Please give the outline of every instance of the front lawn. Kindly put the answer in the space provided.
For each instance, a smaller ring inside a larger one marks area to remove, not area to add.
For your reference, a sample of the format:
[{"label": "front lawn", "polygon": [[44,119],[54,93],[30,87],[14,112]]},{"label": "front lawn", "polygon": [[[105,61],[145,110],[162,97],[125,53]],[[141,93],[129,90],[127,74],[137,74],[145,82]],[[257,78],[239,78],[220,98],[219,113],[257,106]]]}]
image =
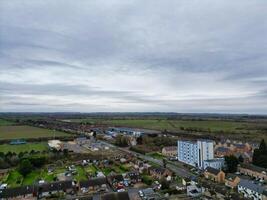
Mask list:
[{"label": "front lawn", "polygon": [[77,181],[86,180],[88,179],[86,173],[85,169],[81,166],[77,166],[76,168],[77,172],[77,176],[76,174],[74,177]]},{"label": "front lawn", "polygon": [[22,184],[22,185],[26,186],[27,185],[32,185],[37,182],[38,179],[40,179],[40,171],[38,170],[39,171],[35,170],[37,171],[33,171],[24,177]]},{"label": "front lawn", "polygon": [[4,179],[3,182],[8,184],[8,187],[16,187],[20,186],[23,180],[23,176],[16,170],[14,170],[10,172],[9,173],[7,177],[5,181]]}]

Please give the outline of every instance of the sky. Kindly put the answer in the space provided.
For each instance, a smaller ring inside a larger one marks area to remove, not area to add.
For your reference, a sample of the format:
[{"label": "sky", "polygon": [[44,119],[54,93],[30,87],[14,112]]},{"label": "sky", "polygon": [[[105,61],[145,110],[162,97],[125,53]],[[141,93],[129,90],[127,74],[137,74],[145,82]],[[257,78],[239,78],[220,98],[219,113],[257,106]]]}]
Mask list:
[{"label": "sky", "polygon": [[0,0],[0,112],[169,112],[192,113],[234,113],[267,114],[267,0],[261,0],[189,0],[99,0],[95,1],[73,0]]}]

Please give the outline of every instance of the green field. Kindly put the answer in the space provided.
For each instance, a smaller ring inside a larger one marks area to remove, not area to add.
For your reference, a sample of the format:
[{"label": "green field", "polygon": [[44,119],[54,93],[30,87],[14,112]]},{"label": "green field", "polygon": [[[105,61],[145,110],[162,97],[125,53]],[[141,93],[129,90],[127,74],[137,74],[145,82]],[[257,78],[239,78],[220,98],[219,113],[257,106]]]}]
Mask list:
[{"label": "green field", "polygon": [[226,121],[216,120],[178,120],[156,119],[125,119],[127,120],[121,119],[112,119],[108,120],[104,119],[72,119],[69,121],[76,122],[88,122],[94,124],[103,124],[113,126],[120,126],[140,128],[150,129],[157,130],[165,130],[174,131],[181,130],[181,127],[188,128],[198,128],[209,129],[212,131],[237,131],[244,130],[248,127],[250,127],[250,129],[253,129],[253,123],[239,122]]},{"label": "green field", "polygon": [[17,153],[24,152],[29,152],[33,150],[36,151],[40,151],[40,152],[48,150],[48,146],[46,142],[41,142],[39,143],[29,143],[25,144],[17,145],[4,144],[0,145],[0,152],[6,153],[9,152],[13,152],[19,154]]},{"label": "green field", "polygon": [[0,126],[0,140],[7,139],[17,139],[24,138],[22,139],[33,138],[52,137],[54,136],[59,137],[70,136],[69,134],[62,132],[39,128],[35,127],[27,126]]},{"label": "green field", "polygon": [[205,119],[201,120],[195,119],[190,120],[190,119],[183,120],[177,119],[168,119],[164,118],[160,119],[119,119],[97,118],[85,118],[81,119],[68,119],[72,122],[83,123],[89,123],[95,125],[99,125],[116,126],[125,127],[140,128],[161,131],[165,131],[165,130],[176,133],[182,132],[187,134],[208,135],[220,136],[224,135],[230,139],[237,139],[241,138],[245,140],[249,140],[258,141],[262,139],[267,140],[267,123],[264,121],[233,121],[229,120]]},{"label": "green field", "polygon": [[10,126],[14,124],[13,122],[7,121],[3,119],[0,119],[0,126]]}]

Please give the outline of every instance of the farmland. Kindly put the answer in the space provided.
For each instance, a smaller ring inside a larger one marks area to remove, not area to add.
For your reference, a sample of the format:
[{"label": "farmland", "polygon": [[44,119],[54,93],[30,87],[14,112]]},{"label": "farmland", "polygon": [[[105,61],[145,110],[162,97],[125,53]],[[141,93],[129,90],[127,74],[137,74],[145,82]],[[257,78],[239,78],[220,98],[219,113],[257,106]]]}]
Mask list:
[{"label": "farmland", "polygon": [[48,150],[48,146],[47,143],[43,142],[39,142],[41,143],[31,143],[16,145],[4,144],[0,145],[0,152],[1,152],[5,153],[10,152],[18,154],[21,152],[29,152],[33,150],[36,151],[40,151],[40,152]]},{"label": "farmland", "polygon": [[72,119],[69,121],[75,122],[79,122],[83,123],[85,122],[93,124],[103,124],[111,126],[123,126],[128,127],[141,128],[157,130],[161,130],[178,131],[184,128],[191,128],[210,129],[210,131],[222,131],[241,132],[248,129],[253,131],[257,130],[257,123],[239,122],[232,121],[214,120],[179,120],[157,119],[101,119],[88,118],[84,119]]},{"label": "farmland", "polygon": [[15,123],[2,119],[0,119],[0,126],[10,126],[14,124]]},{"label": "farmland", "polygon": [[262,139],[267,140],[267,125],[266,121],[244,121],[246,120],[241,121],[216,119],[166,119],[168,118],[150,119],[146,118],[146,119],[137,118],[133,119],[119,119],[97,118],[85,118],[81,119],[69,119],[69,121],[79,123],[88,123],[94,125],[98,125],[115,126],[124,127],[139,128],[155,130],[162,131],[167,131],[175,133],[185,133],[191,135],[220,136],[218,137],[225,136],[228,138],[237,139],[241,138],[245,140],[249,140],[258,141]]},{"label": "farmland", "polygon": [[35,138],[54,137],[52,136],[61,137],[68,136],[70,135],[62,132],[45,129],[27,126],[0,126],[0,140],[16,139],[21,138],[27,139],[30,138]]}]

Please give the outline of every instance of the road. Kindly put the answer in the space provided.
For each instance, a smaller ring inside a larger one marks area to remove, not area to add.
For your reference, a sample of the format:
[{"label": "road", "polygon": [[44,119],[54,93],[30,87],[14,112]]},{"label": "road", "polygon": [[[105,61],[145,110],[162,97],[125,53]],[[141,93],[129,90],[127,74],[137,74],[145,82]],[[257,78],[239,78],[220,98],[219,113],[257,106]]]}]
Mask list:
[{"label": "road", "polygon": [[[116,148],[124,152],[132,154],[136,156],[141,159],[152,162],[161,166],[163,166],[163,164],[162,160],[159,160],[152,157],[135,152],[128,149],[119,147],[104,141],[100,141],[103,143],[108,146],[113,147],[111,148]],[[195,176],[190,171],[181,166],[181,164],[174,162],[168,161],[166,168],[172,171],[177,175],[184,178],[186,177]]]}]

